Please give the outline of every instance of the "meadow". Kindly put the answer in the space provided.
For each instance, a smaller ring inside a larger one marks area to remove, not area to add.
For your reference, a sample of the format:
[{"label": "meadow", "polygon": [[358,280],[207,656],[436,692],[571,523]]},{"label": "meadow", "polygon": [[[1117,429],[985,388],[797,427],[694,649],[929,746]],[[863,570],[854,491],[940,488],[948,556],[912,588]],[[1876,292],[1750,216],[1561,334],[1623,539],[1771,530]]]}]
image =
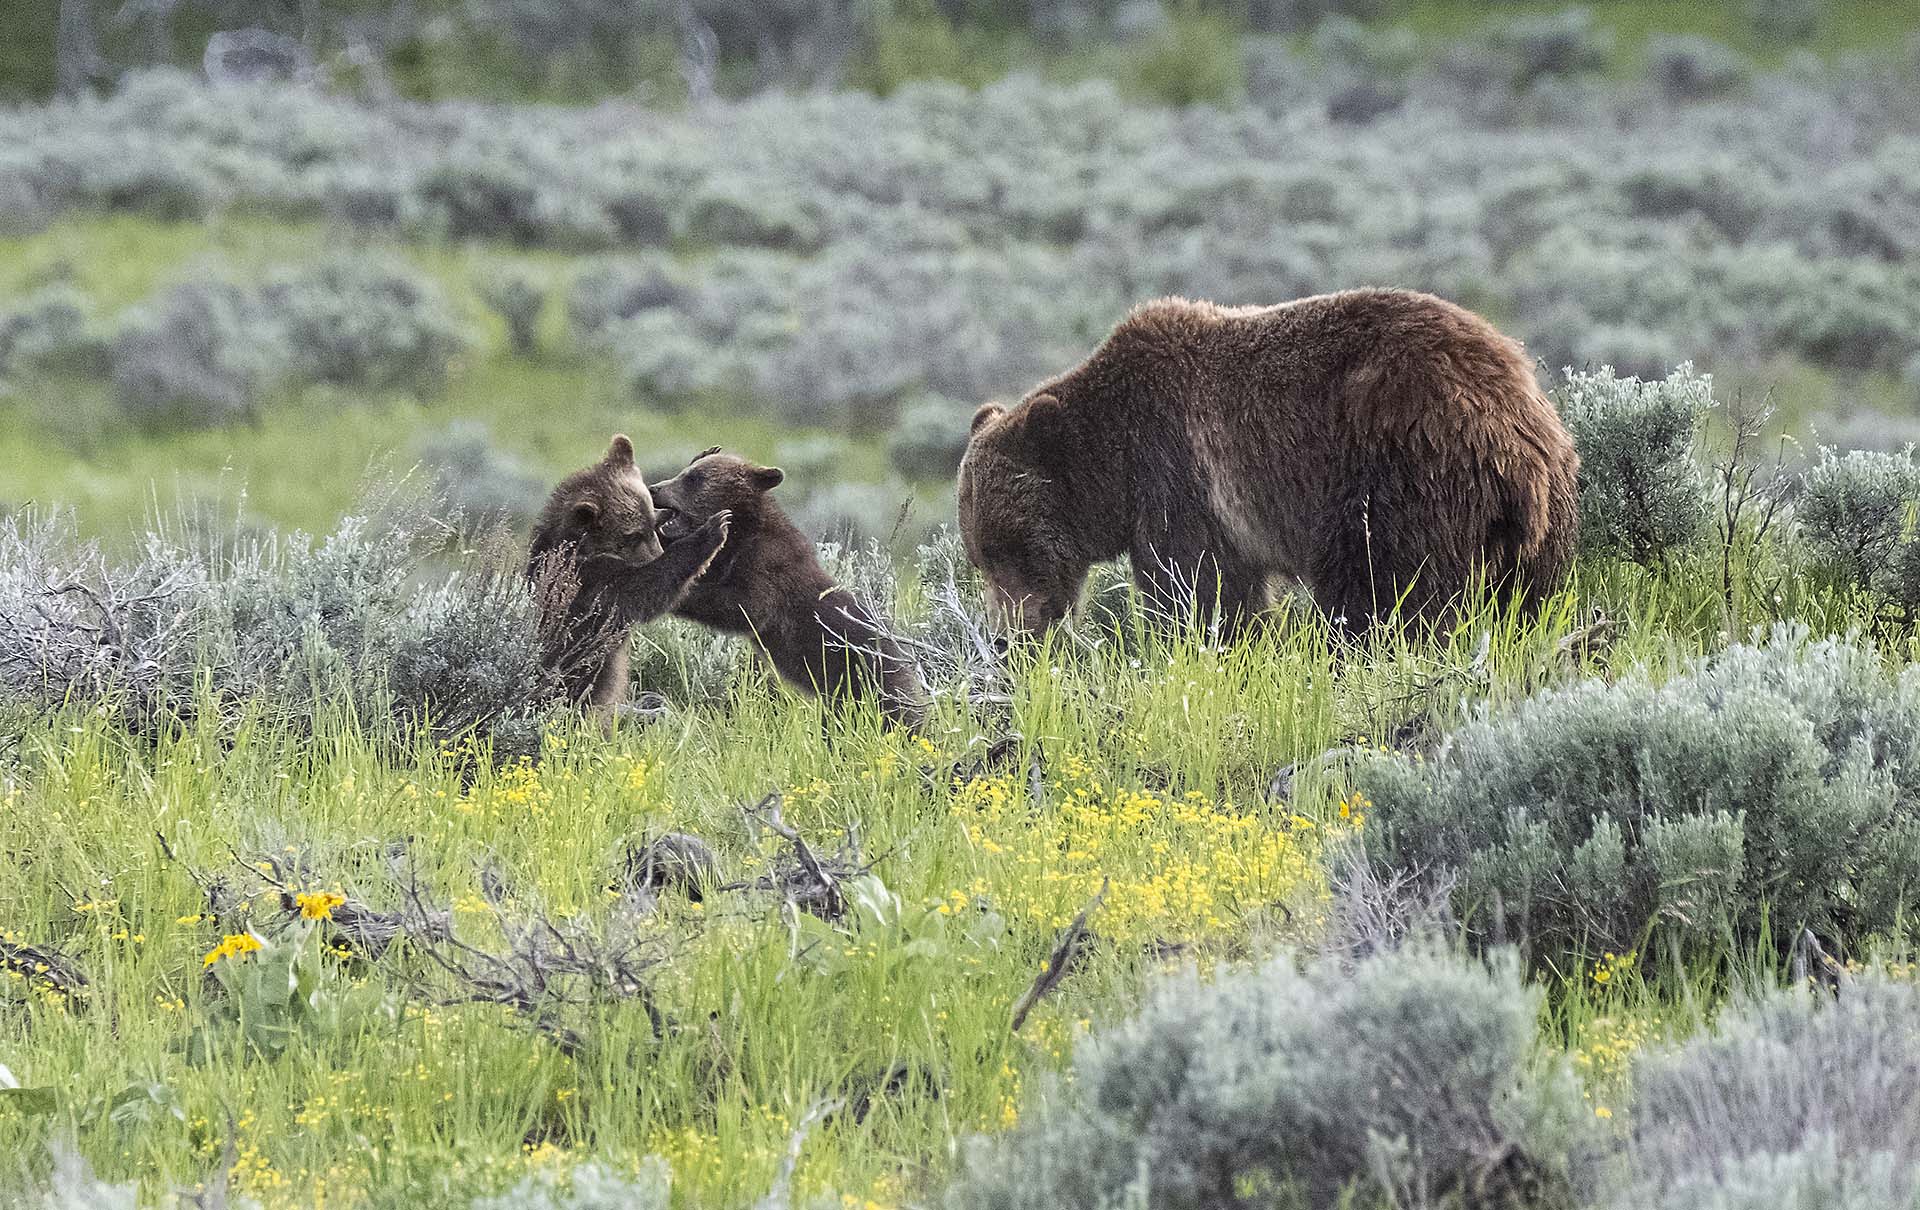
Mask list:
[{"label": "meadow", "polygon": [[[146,56],[121,80],[67,99],[1,52],[0,183],[0,1205],[540,1208],[1767,1208],[1920,1206],[1920,1007],[1912,903],[1920,888],[1920,470],[1908,446],[1920,399],[1920,154],[1912,14],[1894,5],[1397,4],[1328,0],[1225,6],[1047,3],[884,6],[854,29],[839,6],[635,5],[489,3],[426,14],[373,60],[339,48],[332,85],[200,81],[133,26],[101,25],[105,55]],[[1133,303],[1160,293],[1274,300],[1365,281],[1433,288],[1526,339],[1583,455],[1581,557],[1573,579],[1532,615],[1480,598],[1437,635],[1393,625],[1354,643],[1294,598],[1242,642],[1147,612],[1118,567],[1099,568],[1073,623],[1035,646],[996,647],[950,518],[970,408],[1073,362]],[[636,716],[608,734],[551,698],[522,567],[529,510],[621,430],[660,471],[715,441],[787,470],[781,491],[839,577],[891,619],[936,692],[933,721],[911,736],[795,696],[739,644],[669,620],[634,636]],[[174,8],[173,44],[230,14],[198,0]],[[681,40],[691,12],[715,40],[706,75]],[[350,4],[329,28],[357,38],[380,5]]]}]

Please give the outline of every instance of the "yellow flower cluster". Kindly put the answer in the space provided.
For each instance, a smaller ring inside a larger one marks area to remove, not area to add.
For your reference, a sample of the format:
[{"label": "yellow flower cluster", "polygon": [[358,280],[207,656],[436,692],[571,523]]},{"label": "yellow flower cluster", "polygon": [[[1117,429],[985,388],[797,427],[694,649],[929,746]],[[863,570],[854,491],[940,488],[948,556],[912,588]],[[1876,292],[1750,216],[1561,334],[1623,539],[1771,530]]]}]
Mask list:
[{"label": "yellow flower cluster", "polygon": [[498,809],[517,816],[544,816],[553,803],[553,791],[542,782],[541,773],[529,757],[522,756],[517,762],[502,768],[490,784],[473,786],[453,805],[467,815]]},{"label": "yellow flower cluster", "polygon": [[999,868],[989,881],[995,904],[1013,919],[1051,930],[1065,926],[1106,877],[1112,881],[1097,930],[1115,941],[1180,940],[1225,928],[1256,908],[1323,893],[1316,843],[1307,821],[1243,811],[1195,791],[1178,797],[1134,788],[1109,788],[1086,761],[1069,755],[1046,811],[1031,811],[1022,785],[1005,776],[977,779],[957,793],[953,807],[975,848]]},{"label": "yellow flower cluster", "polygon": [[1620,956],[1608,950],[1594,966],[1591,976],[1595,984],[1604,987],[1613,981],[1615,977],[1631,970],[1636,962],[1636,956],[1632,951]]},{"label": "yellow flower cluster", "polygon": [[344,895],[334,892],[299,892],[295,897],[301,917],[308,920],[330,920],[334,909],[345,903]]},{"label": "yellow flower cluster", "polygon": [[203,960],[203,966],[210,966],[223,959],[243,959],[246,955],[259,951],[262,947],[261,942],[250,934],[229,934],[212,950],[207,953]]},{"label": "yellow flower cluster", "polygon": [[1573,1053],[1572,1060],[1588,1089],[1588,1095],[1613,1093],[1624,1089],[1628,1070],[1634,1054],[1652,1038],[1654,1032],[1647,1022],[1629,1017],[1604,1015],[1592,1019],[1579,1032],[1578,1046]]}]

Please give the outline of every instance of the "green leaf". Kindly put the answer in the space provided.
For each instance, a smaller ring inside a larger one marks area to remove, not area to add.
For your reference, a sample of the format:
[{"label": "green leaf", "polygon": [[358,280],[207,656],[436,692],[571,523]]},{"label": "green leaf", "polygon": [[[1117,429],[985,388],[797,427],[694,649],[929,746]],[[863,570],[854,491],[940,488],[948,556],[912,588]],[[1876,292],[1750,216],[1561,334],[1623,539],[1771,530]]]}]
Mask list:
[{"label": "green leaf", "polygon": [[43,1116],[55,1112],[58,1107],[57,1090],[51,1087],[21,1087],[17,1085],[0,1088],[0,1108],[9,1108],[26,1116]]}]

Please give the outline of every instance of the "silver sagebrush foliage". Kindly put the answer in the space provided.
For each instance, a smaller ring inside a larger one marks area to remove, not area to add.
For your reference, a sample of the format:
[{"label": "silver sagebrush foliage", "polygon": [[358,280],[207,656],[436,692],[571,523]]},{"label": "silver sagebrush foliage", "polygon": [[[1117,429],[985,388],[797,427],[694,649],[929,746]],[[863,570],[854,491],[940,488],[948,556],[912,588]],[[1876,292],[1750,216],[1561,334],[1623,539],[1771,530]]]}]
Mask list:
[{"label": "silver sagebrush foliage", "polygon": [[1695,375],[1690,363],[1682,363],[1668,378],[1654,381],[1617,377],[1610,366],[1593,373],[1570,371],[1558,393],[1559,409],[1580,454],[1580,539],[1586,552],[1654,565],[1663,563],[1705,536],[1709,517],[1708,481],[1695,452],[1705,420],[1714,406],[1710,376]]},{"label": "silver sagebrush foliage", "polygon": [[1312,1207],[1349,1203],[1425,1207],[1493,1203],[1525,1192],[1563,1190],[1585,1150],[1585,1124],[1593,1121],[1565,1067],[1532,1063],[1538,993],[1523,984],[1517,963],[1502,958],[1490,966],[1416,946],[1366,960],[1348,972],[1331,963],[1301,967],[1287,954],[1250,969],[1224,970],[1210,983],[1190,973],[1161,982],[1138,1015],[1077,1045],[1069,1079],[1033,1101],[1017,1127],[997,1140],[977,1142],[946,1204],[956,1210],[1215,1210],[1235,1206]]},{"label": "silver sagebrush foliage", "polygon": [[1650,928],[1687,946],[1745,952],[1768,935],[1783,946],[1804,928],[1846,944],[1913,933],[1911,905],[1920,895],[1920,674],[1889,671],[1872,649],[1840,638],[1810,641],[1804,629],[1782,628],[1766,641],[1703,657],[1662,685],[1640,674],[1555,688],[1458,730],[1440,756],[1422,763],[1391,753],[1361,766],[1357,784],[1376,804],[1366,833],[1370,848],[1389,868],[1457,872],[1454,909],[1477,936],[1525,942],[1535,958],[1556,964],[1606,950],[1641,949]]}]

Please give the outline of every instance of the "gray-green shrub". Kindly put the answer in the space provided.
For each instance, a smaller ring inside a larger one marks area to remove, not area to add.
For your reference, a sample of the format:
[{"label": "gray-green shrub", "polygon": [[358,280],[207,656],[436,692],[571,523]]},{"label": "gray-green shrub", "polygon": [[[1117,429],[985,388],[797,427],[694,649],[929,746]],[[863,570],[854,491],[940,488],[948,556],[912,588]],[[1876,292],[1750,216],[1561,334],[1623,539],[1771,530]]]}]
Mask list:
[{"label": "gray-green shrub", "polygon": [[1785,41],[1796,41],[1811,37],[1818,29],[1825,15],[1827,0],[1747,0],[1745,7],[1746,19],[1756,33],[1768,38]]},{"label": "gray-green shrub", "polygon": [[1633,1064],[1631,1126],[1613,1195],[1599,1200],[1610,1207],[1660,1210],[1760,1210],[1764,1208],[1867,1210],[1920,1205],[1920,986],[1872,970],[1842,987],[1836,999],[1798,987],[1742,999],[1723,1012],[1715,1028],[1676,1047],[1650,1050]]},{"label": "gray-green shrub", "polygon": [[132,312],[114,340],[110,354],[116,398],[128,415],[140,423],[215,426],[254,417],[266,392],[282,378],[289,357],[284,331],[263,319],[250,293],[224,282],[185,282]]},{"label": "gray-green shrub", "polygon": [[912,401],[903,408],[887,443],[888,458],[894,469],[907,479],[921,481],[949,479],[956,473],[968,443],[970,410],[966,405],[942,397],[926,396]]},{"label": "gray-green shrub", "polygon": [[1565,1071],[1531,1063],[1539,996],[1510,960],[1484,965],[1416,947],[1367,960],[1349,973],[1327,963],[1301,969],[1285,954],[1253,969],[1223,971],[1209,984],[1191,973],[1161,982],[1138,1015],[1077,1045],[1069,1080],[1031,1102],[1019,1125],[998,1140],[977,1143],[946,1204],[956,1210],[1215,1210],[1230,1206],[1435,1205],[1454,1195],[1492,1206],[1521,1186],[1563,1190],[1581,1151],[1581,1120],[1592,1120]]},{"label": "gray-green shrub", "polygon": [[1805,475],[1804,488],[1793,510],[1798,532],[1810,551],[1818,569],[1833,582],[1869,588],[1885,588],[1897,578],[1897,553],[1908,531],[1913,510],[1920,501],[1920,466],[1915,465],[1912,448],[1898,452],[1840,451],[1824,446],[1816,463]]},{"label": "gray-green shrub", "polygon": [[59,283],[30,292],[0,313],[0,379],[47,371],[81,374],[105,372],[107,364],[108,340],[89,297],[73,287]]},{"label": "gray-green shrub", "polygon": [[114,561],[44,518],[12,518],[0,523],[0,700],[48,709],[75,702],[110,701],[138,728],[208,710],[257,709],[302,729],[327,709],[350,705],[367,722],[390,717],[405,735],[425,722],[438,734],[467,729],[525,731],[525,722],[552,704],[555,682],[541,669],[538,612],[513,553],[495,544],[451,572],[433,570],[445,533],[417,508],[390,503],[347,518],[321,542],[299,534],[234,537],[188,531],[184,538],[150,532],[134,557]]},{"label": "gray-green shrub", "polygon": [[472,339],[435,284],[420,275],[394,268],[388,261],[367,257],[340,257],[314,266],[275,272],[258,292],[257,303],[267,322],[284,331],[290,362],[288,372],[296,382],[324,383],[370,390],[404,390],[426,398],[441,390],[452,361],[469,347]]},{"label": "gray-green shrub", "polygon": [[1662,564],[1703,537],[1710,516],[1707,477],[1695,454],[1705,420],[1714,406],[1710,376],[1696,375],[1688,362],[1661,381],[1617,377],[1610,366],[1593,372],[1568,371],[1557,402],[1581,457],[1580,488],[1581,545],[1589,554],[1628,559],[1650,566]]},{"label": "gray-green shrub", "polygon": [[547,292],[543,286],[523,274],[502,271],[488,277],[481,285],[481,299],[506,323],[510,349],[516,356],[529,357],[538,351],[540,318],[546,302]]},{"label": "gray-green shrub", "polygon": [[1371,852],[1393,869],[1455,872],[1454,909],[1475,936],[1523,941],[1535,957],[1555,965],[1605,950],[1642,950],[1651,929],[1698,951],[1748,953],[1768,940],[1782,947],[1804,927],[1843,943],[1912,932],[1920,887],[1920,672],[1890,673],[1869,648],[1838,638],[1810,642],[1804,630],[1782,629],[1758,646],[1738,645],[1693,663],[1662,685],[1641,674],[1556,688],[1463,727],[1430,761],[1383,755],[1357,770],[1357,784],[1376,804],[1366,833]]},{"label": "gray-green shrub", "polygon": [[1649,77],[1669,99],[1686,101],[1703,100],[1737,92],[1749,83],[1752,73],[1751,63],[1732,48],[1712,39],[1694,35],[1657,35],[1649,40],[1647,51]]},{"label": "gray-green shrub", "polygon": [[338,257],[308,268],[275,270],[262,285],[250,288],[219,280],[185,281],[132,312],[114,341],[109,355],[118,401],[129,414],[145,422],[216,425],[253,417],[272,390],[322,383],[363,390],[406,390],[425,397],[439,391],[454,360],[471,345],[471,337],[433,282],[370,257]]},{"label": "gray-green shrub", "polygon": [[471,532],[502,523],[521,529],[529,527],[545,497],[548,486],[517,459],[497,448],[485,423],[471,420],[458,420],[424,438],[418,448],[420,461],[433,475],[436,500],[447,504],[453,514],[448,520]]}]

